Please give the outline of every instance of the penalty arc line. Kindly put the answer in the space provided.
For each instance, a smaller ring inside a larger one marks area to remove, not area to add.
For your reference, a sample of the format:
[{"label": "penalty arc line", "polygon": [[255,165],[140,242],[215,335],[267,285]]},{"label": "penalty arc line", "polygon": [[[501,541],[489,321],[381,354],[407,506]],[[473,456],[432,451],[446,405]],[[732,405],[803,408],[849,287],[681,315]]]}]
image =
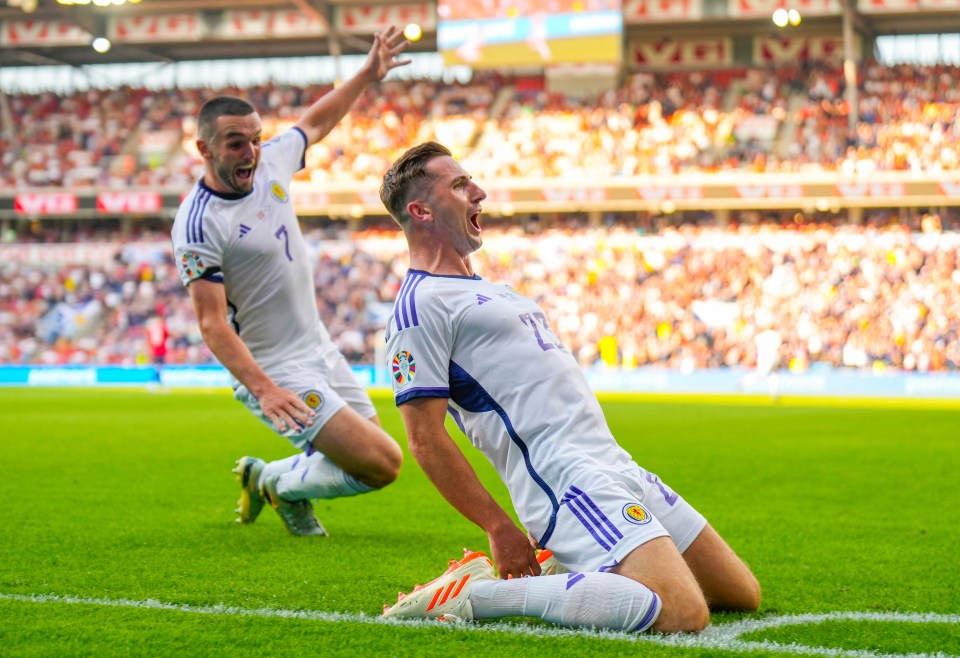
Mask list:
[{"label": "penalty arc line", "polygon": [[861,621],[933,624],[960,624],[960,616],[931,613],[869,612],[843,612],[785,615],[760,619],[749,619],[710,627],[699,634],[651,635],[581,628],[528,626],[501,622],[484,624],[440,623],[433,620],[389,620],[365,614],[267,608],[246,609],[222,604],[202,606],[161,602],[153,599],[142,600],[95,598],[53,595],[20,595],[0,592],[0,601],[35,603],[49,603],[146,609],[198,614],[311,620],[315,621],[415,627],[423,627],[480,632],[500,632],[518,635],[549,637],[582,637],[687,648],[753,652],[763,651],[797,655],[830,656],[840,658],[955,658],[942,652],[934,653],[887,654],[861,650],[851,650],[764,641],[748,641],[739,639],[741,635],[784,626],[817,624],[827,621]]}]

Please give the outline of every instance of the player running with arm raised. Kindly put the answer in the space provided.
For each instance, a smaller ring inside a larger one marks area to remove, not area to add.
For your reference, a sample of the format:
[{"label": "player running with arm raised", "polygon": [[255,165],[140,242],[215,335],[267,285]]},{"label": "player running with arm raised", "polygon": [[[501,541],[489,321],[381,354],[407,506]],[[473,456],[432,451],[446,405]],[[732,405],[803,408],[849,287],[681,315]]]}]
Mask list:
[{"label": "player running with arm raised", "polygon": [[368,394],[357,381],[320,320],[316,302],[311,258],[288,192],[294,173],[303,168],[305,150],[331,132],[367,86],[382,80],[393,68],[408,63],[396,58],[409,44],[395,27],[377,34],[365,62],[355,76],[315,101],[291,129],[261,144],[261,120],[254,107],[240,98],[219,97],[206,102],[199,113],[197,145],[205,165],[204,175],[182,202],[171,233],[180,277],[189,292],[202,335],[214,355],[235,377],[234,397],[258,418],[302,452],[269,464],[253,457],[241,457],[235,470],[242,485],[238,522],[253,523],[266,501],[276,508],[289,531],[300,536],[327,534],[314,515],[310,499],[351,496],[384,487],[396,478],[402,457],[398,444],[382,430]]}]

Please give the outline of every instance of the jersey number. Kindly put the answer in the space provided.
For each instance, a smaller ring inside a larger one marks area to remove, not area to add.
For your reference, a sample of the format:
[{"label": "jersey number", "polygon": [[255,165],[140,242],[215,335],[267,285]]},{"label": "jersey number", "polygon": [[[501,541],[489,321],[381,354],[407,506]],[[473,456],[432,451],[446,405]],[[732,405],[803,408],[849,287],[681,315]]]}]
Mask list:
[{"label": "jersey number", "polygon": [[[547,351],[553,349],[563,349],[557,338],[553,333],[548,324],[544,313],[525,313],[519,315],[519,319],[526,325],[531,328],[542,350]],[[546,337],[553,340],[545,340]]]},{"label": "jersey number", "polygon": [[657,487],[667,504],[672,507],[675,505],[679,497],[676,493],[671,490],[662,483],[657,476],[651,473],[647,472],[646,477],[647,481]]},{"label": "jersey number", "polygon": [[289,248],[289,238],[287,230],[285,225],[281,225],[281,227],[275,232],[275,236],[278,240],[282,238],[284,242],[285,252],[288,259],[291,263],[293,260]]}]

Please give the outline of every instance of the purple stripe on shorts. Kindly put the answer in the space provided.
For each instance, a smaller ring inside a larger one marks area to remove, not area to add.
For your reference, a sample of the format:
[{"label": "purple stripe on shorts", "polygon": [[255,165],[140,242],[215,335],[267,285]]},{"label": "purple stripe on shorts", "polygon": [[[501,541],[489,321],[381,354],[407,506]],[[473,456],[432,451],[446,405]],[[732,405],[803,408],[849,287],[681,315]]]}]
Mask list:
[{"label": "purple stripe on shorts", "polygon": [[568,506],[575,505],[580,509],[584,517],[588,519],[595,529],[601,533],[612,545],[616,544],[618,540],[601,524],[600,520],[593,515],[591,506],[588,506],[580,497],[569,501]]},{"label": "purple stripe on shorts", "polygon": [[611,548],[597,532],[593,526],[574,508],[570,501],[566,501],[566,505],[571,512],[582,524],[600,545],[607,551],[611,550]]},{"label": "purple stripe on shorts", "polygon": [[[577,492],[580,496],[581,500],[588,505],[595,513],[599,517],[600,521],[604,524],[615,534],[618,539],[622,539],[623,536],[614,524],[609,519],[587,495],[581,491],[577,490]],[[571,489],[575,489],[573,486]]]}]

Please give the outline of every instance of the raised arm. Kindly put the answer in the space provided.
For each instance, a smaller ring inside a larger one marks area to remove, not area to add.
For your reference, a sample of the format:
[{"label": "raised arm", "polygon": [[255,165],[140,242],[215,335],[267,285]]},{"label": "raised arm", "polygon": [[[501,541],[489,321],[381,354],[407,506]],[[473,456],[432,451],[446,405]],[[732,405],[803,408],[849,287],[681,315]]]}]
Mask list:
[{"label": "raised arm", "polygon": [[340,121],[368,85],[381,80],[394,68],[408,64],[410,60],[398,60],[394,58],[406,49],[409,43],[398,28],[391,26],[374,35],[374,42],[364,65],[354,76],[319,99],[305,111],[296,124],[306,134],[308,147],[324,138]]},{"label": "raised arm", "polygon": [[273,423],[275,428],[282,432],[294,427],[295,421],[309,425],[314,412],[293,392],[280,388],[262,369],[227,320],[227,306],[226,295],[222,284],[197,278],[189,284],[188,289],[203,339],[215,356],[257,399],[264,413]]},{"label": "raised arm", "polygon": [[482,485],[472,467],[444,427],[447,404],[447,398],[418,398],[400,405],[400,412],[405,425],[411,452],[425,473],[444,498],[465,517],[477,525],[487,533],[493,560],[502,579],[540,574],[540,568],[528,538]]}]

